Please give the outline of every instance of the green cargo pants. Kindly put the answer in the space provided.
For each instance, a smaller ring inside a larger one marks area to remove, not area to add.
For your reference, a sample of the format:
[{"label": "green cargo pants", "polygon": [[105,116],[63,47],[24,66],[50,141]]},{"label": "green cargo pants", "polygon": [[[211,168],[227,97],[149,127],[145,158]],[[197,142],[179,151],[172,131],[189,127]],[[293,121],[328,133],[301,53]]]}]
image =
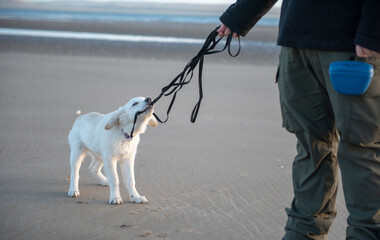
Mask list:
[{"label": "green cargo pants", "polygon": [[287,240],[326,239],[330,227],[337,213],[335,205],[338,185],[338,165],[341,171],[346,206],[349,212],[346,240],[380,240],[380,58],[359,59],[373,65],[375,69],[375,75],[367,92],[360,96],[350,96],[337,93],[333,88],[328,75],[328,70],[330,62],[349,60],[355,53],[322,51],[282,47],[278,74],[277,76],[283,120],[283,126],[297,136],[297,154],[293,163],[293,180],[294,198],[290,208],[286,209],[288,217],[285,229],[286,233],[284,237]]}]

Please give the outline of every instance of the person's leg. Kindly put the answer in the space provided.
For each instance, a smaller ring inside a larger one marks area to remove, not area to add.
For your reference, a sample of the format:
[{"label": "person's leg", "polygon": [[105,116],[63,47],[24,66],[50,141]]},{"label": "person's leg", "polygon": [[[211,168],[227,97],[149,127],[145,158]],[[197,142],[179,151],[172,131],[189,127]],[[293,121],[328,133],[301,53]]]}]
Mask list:
[{"label": "person's leg", "polygon": [[325,87],[320,78],[324,76],[321,71],[315,70],[313,65],[318,65],[319,61],[317,51],[310,51],[283,47],[281,52],[278,76],[278,82],[284,127],[297,136],[297,153],[293,165],[293,181],[294,197],[291,208],[287,209],[288,219],[285,229],[286,233],[283,239],[290,240],[317,239],[327,239],[327,233],[336,215],[335,203],[338,185],[337,174],[337,163],[336,154],[338,138],[334,122],[334,118]]},{"label": "person's leg", "polygon": [[[375,67],[375,75],[367,92],[360,96],[351,96],[338,94],[333,90],[332,85],[328,86],[330,96],[336,119],[336,123],[341,138],[338,151],[339,166],[341,170],[343,187],[347,208],[349,212],[347,235],[346,239],[351,240],[376,240],[380,239],[380,58],[374,58],[366,60]],[[332,53],[322,53],[321,58],[325,67],[325,75],[328,77],[327,67],[331,61],[340,61],[336,54]]]}]

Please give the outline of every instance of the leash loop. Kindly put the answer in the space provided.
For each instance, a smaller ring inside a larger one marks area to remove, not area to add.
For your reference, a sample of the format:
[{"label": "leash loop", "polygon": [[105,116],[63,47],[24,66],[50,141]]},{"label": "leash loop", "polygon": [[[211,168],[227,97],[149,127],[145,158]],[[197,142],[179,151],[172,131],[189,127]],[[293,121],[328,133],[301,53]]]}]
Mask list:
[{"label": "leash loop", "polygon": [[[199,93],[198,101],[196,104],[191,114],[190,120],[193,124],[196,121],[200,108],[203,97],[203,83],[202,74],[203,70],[204,56],[218,53],[222,52],[228,48],[228,53],[231,57],[235,57],[239,55],[241,47],[239,36],[238,39],[238,51],[233,55],[231,49],[232,38],[232,34],[228,35],[225,43],[222,49],[214,50],[223,37],[218,37],[218,30],[220,25],[209,34],[204,43],[202,47],[196,56],[191,59],[186,65],[181,73],[176,76],[169,84],[161,89],[161,93],[151,102],[152,107],[159,99],[164,96],[168,96],[172,95],[172,98],[169,104],[168,108],[166,112],[166,118],[163,120],[160,119],[157,114],[153,113],[154,117],[161,123],[165,123],[168,121],[170,112],[174,104],[178,91],[180,91],[184,85],[186,85],[190,83],[193,77],[193,72],[199,63],[198,81]],[[132,138],[137,116],[142,112],[138,112],[135,116],[133,129],[130,135]]]},{"label": "leash loop", "polygon": [[191,59],[180,74],[171,81],[167,86],[163,87],[160,94],[152,101],[152,106],[163,96],[169,96],[173,94],[172,98],[168,107],[166,114],[167,115],[165,120],[161,120],[154,112],[154,115],[158,121],[162,123],[166,123],[169,117],[169,115],[177,95],[178,91],[182,89],[183,86],[189,84],[193,77],[193,72],[199,63],[198,83],[199,91],[199,98],[191,114],[190,122],[194,123],[196,121],[200,107],[203,97],[202,77],[204,58],[205,55],[209,55],[218,53],[222,52],[227,49],[230,56],[235,57],[239,55],[241,48],[240,39],[238,36],[238,50],[234,55],[231,50],[232,37],[231,33],[227,38],[223,48],[219,50],[214,50],[223,37],[218,37],[218,30],[220,26],[212,31],[206,39],[202,47],[196,56]]}]

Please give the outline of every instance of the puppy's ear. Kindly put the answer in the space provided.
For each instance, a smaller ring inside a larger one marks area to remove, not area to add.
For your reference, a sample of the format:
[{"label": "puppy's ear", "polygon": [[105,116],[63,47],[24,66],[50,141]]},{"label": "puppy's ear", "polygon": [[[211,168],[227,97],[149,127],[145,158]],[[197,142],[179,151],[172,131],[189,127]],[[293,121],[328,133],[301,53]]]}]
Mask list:
[{"label": "puppy's ear", "polygon": [[148,126],[155,127],[158,125],[156,118],[152,115],[149,120],[148,124],[150,125]]},{"label": "puppy's ear", "polygon": [[118,125],[120,124],[119,120],[120,120],[119,118],[121,114],[121,112],[118,112],[114,114],[108,122],[105,127],[105,130],[110,130],[114,125]]}]

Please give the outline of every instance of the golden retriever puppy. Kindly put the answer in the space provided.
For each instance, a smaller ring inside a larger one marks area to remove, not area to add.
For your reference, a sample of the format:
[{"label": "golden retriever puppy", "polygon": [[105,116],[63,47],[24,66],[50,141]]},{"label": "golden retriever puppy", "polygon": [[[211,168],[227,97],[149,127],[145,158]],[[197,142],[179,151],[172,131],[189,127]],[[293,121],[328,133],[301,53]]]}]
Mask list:
[{"label": "golden retriever puppy", "polygon": [[[134,164],[136,152],[140,139],[140,134],[144,133],[148,125],[156,128],[157,122],[153,114],[154,109],[151,105],[152,101],[150,98],[137,97],[132,99],[126,104],[115,111],[107,114],[94,113],[88,113],[77,118],[73,125],[68,137],[68,141],[71,149],[70,160],[71,171],[70,178],[70,187],[68,193],[68,197],[79,197],[80,193],[78,187],[80,166],[86,154],[89,154],[92,158],[90,169],[93,175],[100,185],[109,185],[110,193],[109,204],[122,204],[122,199],[120,195],[118,172],[117,174],[117,164],[120,164],[123,177],[132,202],[139,203],[144,203],[148,202],[146,198],[138,193],[135,187]],[[140,112],[136,120],[135,127],[133,133],[133,139],[130,135],[133,128],[136,113]],[[106,177],[102,174],[101,170],[104,165],[104,170]]]}]

